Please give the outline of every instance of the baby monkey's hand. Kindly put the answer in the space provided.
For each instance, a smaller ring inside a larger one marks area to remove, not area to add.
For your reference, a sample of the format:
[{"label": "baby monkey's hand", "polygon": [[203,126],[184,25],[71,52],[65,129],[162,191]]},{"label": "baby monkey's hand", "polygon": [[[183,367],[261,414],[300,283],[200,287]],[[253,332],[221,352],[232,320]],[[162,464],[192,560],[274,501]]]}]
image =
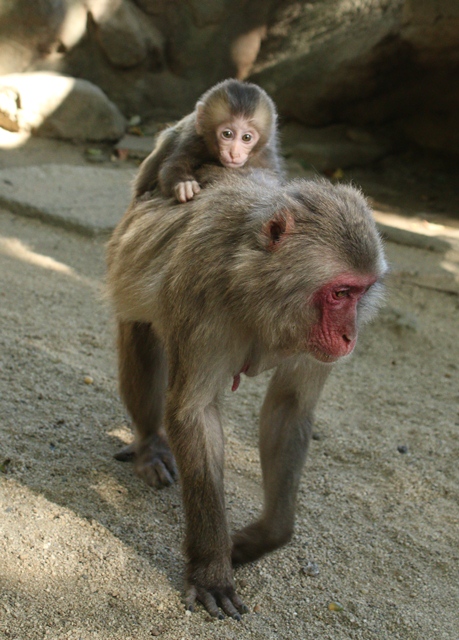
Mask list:
[{"label": "baby monkey's hand", "polygon": [[198,194],[201,189],[199,184],[194,180],[190,180],[188,181],[180,182],[175,185],[174,191],[176,198],[179,202],[184,203],[192,199],[194,195]]}]

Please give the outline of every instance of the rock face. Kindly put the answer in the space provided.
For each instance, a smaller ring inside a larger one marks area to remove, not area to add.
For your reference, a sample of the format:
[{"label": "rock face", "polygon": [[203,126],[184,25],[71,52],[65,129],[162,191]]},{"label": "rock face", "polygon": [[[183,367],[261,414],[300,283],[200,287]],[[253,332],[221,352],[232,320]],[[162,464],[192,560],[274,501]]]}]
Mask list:
[{"label": "rock face", "polygon": [[379,138],[364,130],[344,125],[335,125],[318,128],[305,127],[296,123],[290,123],[283,127],[281,131],[282,148],[286,155],[300,162],[303,167],[320,172],[332,173],[338,169],[345,169],[356,166],[368,165],[388,154],[391,149],[390,140]]},{"label": "rock face", "polygon": [[119,221],[129,202],[133,171],[96,167],[86,167],[66,165],[45,164],[40,166],[20,167],[12,167],[0,170],[0,205],[23,215],[35,217],[91,235],[110,232]]},{"label": "rock face", "polygon": [[53,73],[38,72],[36,73],[12,74],[0,77],[0,125],[11,131],[30,131],[37,135],[63,139],[99,141],[108,140],[118,140],[124,133],[126,122],[119,110],[107,97],[100,88],[85,80],[81,80]]},{"label": "rock face", "polygon": [[[427,147],[459,152],[459,131],[455,125],[459,108],[459,2],[455,0],[355,0],[351,2],[288,0],[192,0],[43,0],[32,3],[28,0],[0,0],[0,74],[34,70],[55,71],[88,80],[99,86],[126,116],[140,115],[144,118],[174,119],[191,110],[198,96],[211,85],[226,77],[248,78],[262,85],[275,99],[283,120],[293,120],[309,127],[321,127],[341,123],[367,127],[385,126],[401,141],[410,140]],[[3,100],[10,103],[3,110],[11,110],[11,96]]]}]

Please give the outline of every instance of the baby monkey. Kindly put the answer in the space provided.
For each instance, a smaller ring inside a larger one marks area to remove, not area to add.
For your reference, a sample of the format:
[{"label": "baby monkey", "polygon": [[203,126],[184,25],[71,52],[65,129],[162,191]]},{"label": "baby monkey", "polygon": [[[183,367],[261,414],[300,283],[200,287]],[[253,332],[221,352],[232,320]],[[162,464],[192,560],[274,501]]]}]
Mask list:
[{"label": "baby monkey", "polygon": [[158,186],[165,197],[174,196],[181,204],[191,200],[201,189],[196,173],[205,164],[213,164],[230,169],[239,169],[243,167],[270,169],[278,175],[283,175],[278,151],[277,130],[277,113],[274,103],[264,90],[254,84],[228,79],[212,87],[199,99],[193,112],[161,133],[152,152],[141,165],[134,186],[134,196],[139,197]]}]

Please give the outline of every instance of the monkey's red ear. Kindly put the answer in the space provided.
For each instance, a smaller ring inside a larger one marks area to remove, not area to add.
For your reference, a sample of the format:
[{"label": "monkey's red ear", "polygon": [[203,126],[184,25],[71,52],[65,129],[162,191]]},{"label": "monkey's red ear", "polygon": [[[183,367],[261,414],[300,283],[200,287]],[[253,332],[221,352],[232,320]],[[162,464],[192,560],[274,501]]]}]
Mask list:
[{"label": "monkey's red ear", "polygon": [[287,210],[282,210],[277,213],[263,225],[263,235],[265,236],[268,250],[273,251],[279,248],[286,236],[294,230],[295,223],[293,215]]}]

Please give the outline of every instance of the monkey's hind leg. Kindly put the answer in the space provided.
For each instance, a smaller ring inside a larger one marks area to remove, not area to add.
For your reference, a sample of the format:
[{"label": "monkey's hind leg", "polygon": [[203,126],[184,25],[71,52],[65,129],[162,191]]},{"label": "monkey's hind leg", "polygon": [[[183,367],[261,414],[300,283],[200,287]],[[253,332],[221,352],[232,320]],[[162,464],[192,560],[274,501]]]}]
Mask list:
[{"label": "monkey's hind leg", "polygon": [[264,509],[259,519],[233,535],[232,563],[239,564],[252,561],[288,542],[293,532],[297,493],[311,435],[313,414],[316,403],[329,372],[329,367],[302,358],[298,362],[280,364],[270,383],[260,416],[260,453],[263,477],[264,499]]},{"label": "monkey's hind leg", "polygon": [[171,485],[177,477],[177,470],[174,458],[169,447],[163,425],[166,385],[167,387],[167,362],[163,346],[149,323],[118,323],[118,358],[120,394],[133,420],[135,428],[135,440],[133,444],[126,447],[116,454],[115,458],[125,461],[134,458],[135,472],[149,485],[159,488]]}]

